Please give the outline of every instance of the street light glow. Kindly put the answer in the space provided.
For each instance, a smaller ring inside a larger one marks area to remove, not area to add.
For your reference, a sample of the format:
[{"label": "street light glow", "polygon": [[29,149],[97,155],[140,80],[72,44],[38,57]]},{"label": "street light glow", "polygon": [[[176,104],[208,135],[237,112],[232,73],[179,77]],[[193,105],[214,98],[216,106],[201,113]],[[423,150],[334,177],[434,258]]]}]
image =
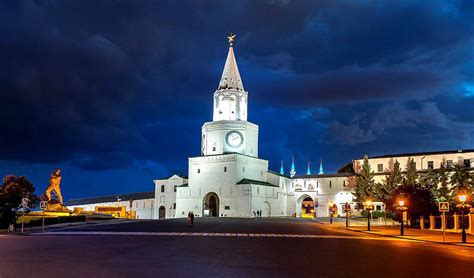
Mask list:
[{"label": "street light glow", "polygon": [[404,205],[405,201],[401,200],[399,200],[399,204],[402,208]]},{"label": "street light glow", "polygon": [[467,199],[467,195],[463,194],[459,195],[458,197],[460,201],[460,202],[465,203],[466,199]]}]

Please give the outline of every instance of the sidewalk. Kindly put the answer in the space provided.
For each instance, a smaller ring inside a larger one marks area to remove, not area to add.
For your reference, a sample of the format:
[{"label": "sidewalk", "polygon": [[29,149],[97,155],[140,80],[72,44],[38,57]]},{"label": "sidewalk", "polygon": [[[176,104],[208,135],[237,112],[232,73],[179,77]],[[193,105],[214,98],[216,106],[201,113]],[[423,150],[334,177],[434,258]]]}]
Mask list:
[{"label": "sidewalk", "polygon": [[[95,225],[94,226],[100,225],[120,223],[132,220],[122,219],[113,219],[111,220],[96,220],[77,222],[70,222],[57,224],[45,225],[45,231],[53,230],[58,229],[65,228],[69,228],[79,226]],[[24,227],[24,234],[42,232],[42,226],[35,226],[31,227]],[[21,235],[20,228],[17,227],[16,231],[12,233],[8,233],[6,229],[0,229],[0,235]]]},{"label": "sidewalk", "polygon": [[429,242],[445,244],[458,245],[465,246],[474,247],[474,236],[467,234],[467,243],[465,244],[461,243],[461,233],[446,233],[445,237],[445,241],[443,241],[443,232],[426,230],[422,230],[409,228],[404,228],[404,236],[400,236],[400,226],[372,226],[371,231],[367,231],[367,227],[360,226],[347,228],[344,226],[338,226],[341,228],[352,231],[383,236],[413,240]]}]

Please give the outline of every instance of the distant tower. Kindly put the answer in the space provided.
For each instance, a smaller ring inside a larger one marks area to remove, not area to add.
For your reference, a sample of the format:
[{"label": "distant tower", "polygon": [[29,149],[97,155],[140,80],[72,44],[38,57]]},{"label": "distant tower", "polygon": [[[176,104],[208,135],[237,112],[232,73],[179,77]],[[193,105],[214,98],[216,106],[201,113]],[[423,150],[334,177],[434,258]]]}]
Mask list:
[{"label": "distant tower", "polygon": [[310,161],[308,161],[307,175],[311,175],[310,165]]},{"label": "distant tower", "polygon": [[321,158],[319,170],[319,174],[324,174],[323,167],[323,165],[322,158]]},{"label": "distant tower", "polygon": [[284,175],[284,167],[283,166],[284,162],[282,159],[281,161],[280,174],[283,175]]},{"label": "distant tower", "polygon": [[296,174],[296,172],[294,164],[294,155],[292,158],[292,163],[290,173],[290,177],[294,177]]}]

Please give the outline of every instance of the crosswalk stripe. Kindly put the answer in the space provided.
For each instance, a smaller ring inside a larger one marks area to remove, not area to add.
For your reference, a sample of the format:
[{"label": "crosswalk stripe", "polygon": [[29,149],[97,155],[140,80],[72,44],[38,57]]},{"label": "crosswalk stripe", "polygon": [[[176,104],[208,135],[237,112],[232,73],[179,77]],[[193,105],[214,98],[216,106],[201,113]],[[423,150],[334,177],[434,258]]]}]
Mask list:
[{"label": "crosswalk stripe", "polygon": [[257,238],[274,237],[283,238],[281,237],[292,238],[301,238],[324,239],[352,239],[375,240],[396,240],[394,239],[386,238],[371,236],[373,237],[365,237],[342,235],[327,235],[305,234],[278,234],[244,233],[212,233],[190,232],[123,232],[101,231],[57,231],[55,232],[51,232],[37,233],[32,235],[58,235],[81,236],[165,236],[165,237],[169,236],[174,237],[178,236],[193,237],[253,237]]}]

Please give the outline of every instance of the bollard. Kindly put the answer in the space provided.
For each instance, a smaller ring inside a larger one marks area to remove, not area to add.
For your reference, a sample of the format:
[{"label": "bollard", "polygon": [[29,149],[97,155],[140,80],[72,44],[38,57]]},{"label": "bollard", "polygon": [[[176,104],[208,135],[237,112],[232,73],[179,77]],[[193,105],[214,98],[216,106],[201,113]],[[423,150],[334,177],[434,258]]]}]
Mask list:
[{"label": "bollard", "polygon": [[455,213],[454,212],[453,218],[454,216],[454,230],[457,231],[458,231],[460,227],[459,220],[459,215]]},{"label": "bollard", "polygon": [[423,230],[425,229],[425,223],[424,218],[422,215],[420,218],[420,229]]},{"label": "bollard", "polygon": [[436,224],[435,220],[435,216],[431,216],[433,215],[429,216],[430,222],[430,228],[428,229],[433,230],[435,229],[435,224]]}]

